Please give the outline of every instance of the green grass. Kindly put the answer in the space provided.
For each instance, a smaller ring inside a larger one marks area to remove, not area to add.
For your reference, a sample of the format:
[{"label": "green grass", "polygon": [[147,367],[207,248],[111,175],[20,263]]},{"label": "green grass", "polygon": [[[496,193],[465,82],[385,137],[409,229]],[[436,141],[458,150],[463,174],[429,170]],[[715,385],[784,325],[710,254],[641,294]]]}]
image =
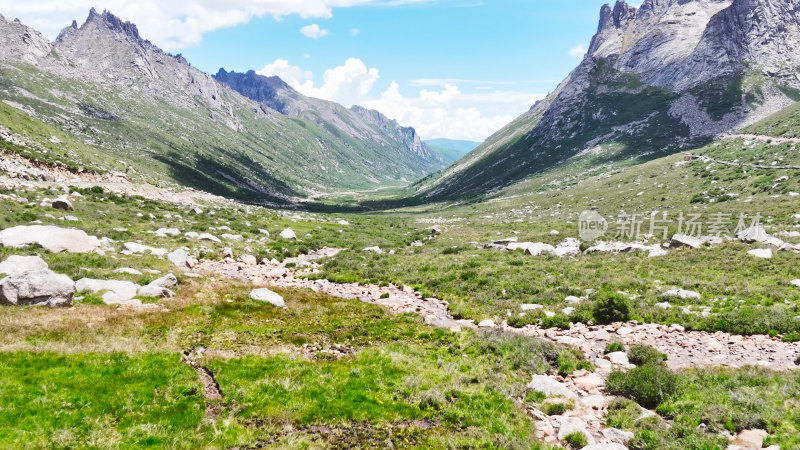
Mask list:
[{"label": "green grass", "polygon": [[0,445],[7,448],[35,447],[84,448],[88,447],[107,448],[113,447],[132,448],[191,448],[203,442],[197,432],[205,411],[200,386],[192,369],[180,363],[179,355],[172,354],[86,354],[72,355],[18,352],[0,354]]}]

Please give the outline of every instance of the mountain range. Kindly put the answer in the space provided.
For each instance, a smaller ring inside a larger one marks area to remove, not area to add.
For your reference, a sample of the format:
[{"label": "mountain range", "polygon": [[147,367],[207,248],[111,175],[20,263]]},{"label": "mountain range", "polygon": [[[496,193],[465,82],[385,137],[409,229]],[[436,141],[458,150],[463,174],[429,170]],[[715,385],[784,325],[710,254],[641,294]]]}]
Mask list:
[{"label": "mountain range", "polygon": [[5,123],[15,125],[10,131],[24,136],[66,134],[56,140],[70,144],[56,144],[47,139],[28,145],[28,154],[44,161],[99,171],[127,171],[130,176],[155,184],[183,185],[234,198],[265,203],[290,203],[319,193],[405,185],[445,166],[441,158],[429,150],[412,128],[402,127],[379,113],[356,107],[348,109],[333,103],[304,97],[279,80],[220,71],[216,78],[191,66],[181,55],[168,54],[140,36],[136,26],[109,13],[92,9],[84,25],[73,22],[52,42],[21,22],[0,18],[0,110]]},{"label": "mountain range", "polygon": [[717,136],[756,122],[800,100],[800,3],[796,0],[646,0],[637,8],[623,1],[602,7],[597,31],[583,60],[551,94],[455,164],[417,184],[415,195],[423,201],[485,195],[529,176],[559,167],[570,167],[567,172],[575,174],[593,173],[617,164],[632,164],[707,143]]}]

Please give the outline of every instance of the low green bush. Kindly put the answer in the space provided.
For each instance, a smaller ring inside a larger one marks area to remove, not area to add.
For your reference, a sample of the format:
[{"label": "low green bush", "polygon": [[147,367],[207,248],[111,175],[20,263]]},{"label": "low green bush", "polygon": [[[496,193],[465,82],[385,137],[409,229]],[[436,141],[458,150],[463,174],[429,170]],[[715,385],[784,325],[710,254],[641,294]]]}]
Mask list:
[{"label": "low green bush", "polygon": [[580,449],[588,445],[588,440],[584,433],[580,432],[575,432],[566,436],[564,440],[567,445],[572,449]]},{"label": "low green bush", "polygon": [[632,346],[631,346],[627,353],[630,363],[639,366],[650,364],[663,364],[667,360],[667,355],[660,352],[656,349],[650,346],[642,344],[637,344]]},{"label": "low green bush", "polygon": [[663,364],[647,364],[625,372],[617,370],[609,374],[606,383],[606,389],[610,394],[622,396],[635,401],[646,408],[655,408],[670,396],[676,394],[678,390],[678,377]]},{"label": "low green bush", "polygon": [[604,352],[606,354],[618,352],[624,352],[625,350],[625,345],[619,342],[610,342],[610,343],[606,345]]},{"label": "low green bush", "polygon": [[616,322],[622,322],[630,320],[631,312],[631,306],[629,300],[623,295],[615,292],[605,291],[601,291],[597,296],[592,311],[595,321],[599,324],[610,324]]}]

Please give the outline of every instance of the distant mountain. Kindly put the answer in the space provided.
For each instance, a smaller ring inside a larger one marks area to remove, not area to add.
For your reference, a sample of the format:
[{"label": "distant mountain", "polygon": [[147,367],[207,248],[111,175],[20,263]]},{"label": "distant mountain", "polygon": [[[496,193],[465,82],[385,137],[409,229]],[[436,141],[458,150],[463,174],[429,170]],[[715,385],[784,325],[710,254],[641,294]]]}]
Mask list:
[{"label": "distant mountain", "polygon": [[[81,144],[69,146],[44,140],[25,154],[50,162],[59,162],[99,170],[126,170],[132,177],[158,184],[179,184],[230,197],[265,203],[289,203],[319,193],[403,185],[443,166],[441,160],[425,149],[415,132],[388,122],[375,124],[371,134],[353,135],[330,123],[285,115],[266,104],[248,99],[208,74],[193,68],[183,57],[170,55],[140,36],[137,27],[107,12],[99,13],[92,8],[85,24],[67,26],[53,43],[36,31],[17,21],[0,20],[0,125],[17,134],[32,136],[51,126],[59,129]],[[363,122],[375,121],[373,113],[365,112]],[[355,110],[353,117],[363,114]]]},{"label": "distant mountain", "polygon": [[796,0],[645,0],[638,9],[622,1],[602,8],[597,32],[583,61],[558,87],[556,91],[456,163],[442,172],[424,180],[416,186],[417,194],[423,200],[476,196],[494,191],[531,175],[568,164],[575,167],[574,172],[589,171],[619,163],[635,163],[708,142],[716,135],[740,128],[787,107],[800,98],[800,2]]},{"label": "distant mountain", "polygon": [[349,109],[334,102],[308,97],[298,92],[278,77],[268,77],[257,74],[252,70],[245,73],[228,72],[223,68],[213,77],[241,94],[286,115],[310,121],[337,134],[343,134],[364,146],[392,159],[393,163],[414,171],[417,179],[443,167],[444,163],[438,155],[430,151],[413,128],[402,126],[377,111],[369,110],[356,106]]},{"label": "distant mountain", "polygon": [[430,140],[426,140],[425,143],[429,148],[441,156],[446,163],[451,164],[480,145],[480,142],[469,141],[465,140],[435,139]]}]

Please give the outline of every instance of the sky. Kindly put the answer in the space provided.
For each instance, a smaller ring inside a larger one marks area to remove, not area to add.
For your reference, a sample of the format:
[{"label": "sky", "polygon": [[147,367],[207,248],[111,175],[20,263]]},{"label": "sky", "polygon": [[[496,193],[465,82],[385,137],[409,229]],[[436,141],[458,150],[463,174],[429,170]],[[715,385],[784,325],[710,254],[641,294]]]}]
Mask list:
[{"label": "sky", "polygon": [[81,25],[93,5],[99,12],[105,9],[138,25],[141,35],[173,54],[181,53],[194,67],[215,74],[220,67],[237,71],[254,70],[265,75],[278,75],[302,93],[351,106],[355,104],[378,110],[405,125],[415,127],[424,139],[443,138],[482,141],[521,114],[554,89],[580,61],[596,29],[602,0],[139,0],[0,0],[0,11],[7,19],[18,18],[52,39],[74,19]]}]

